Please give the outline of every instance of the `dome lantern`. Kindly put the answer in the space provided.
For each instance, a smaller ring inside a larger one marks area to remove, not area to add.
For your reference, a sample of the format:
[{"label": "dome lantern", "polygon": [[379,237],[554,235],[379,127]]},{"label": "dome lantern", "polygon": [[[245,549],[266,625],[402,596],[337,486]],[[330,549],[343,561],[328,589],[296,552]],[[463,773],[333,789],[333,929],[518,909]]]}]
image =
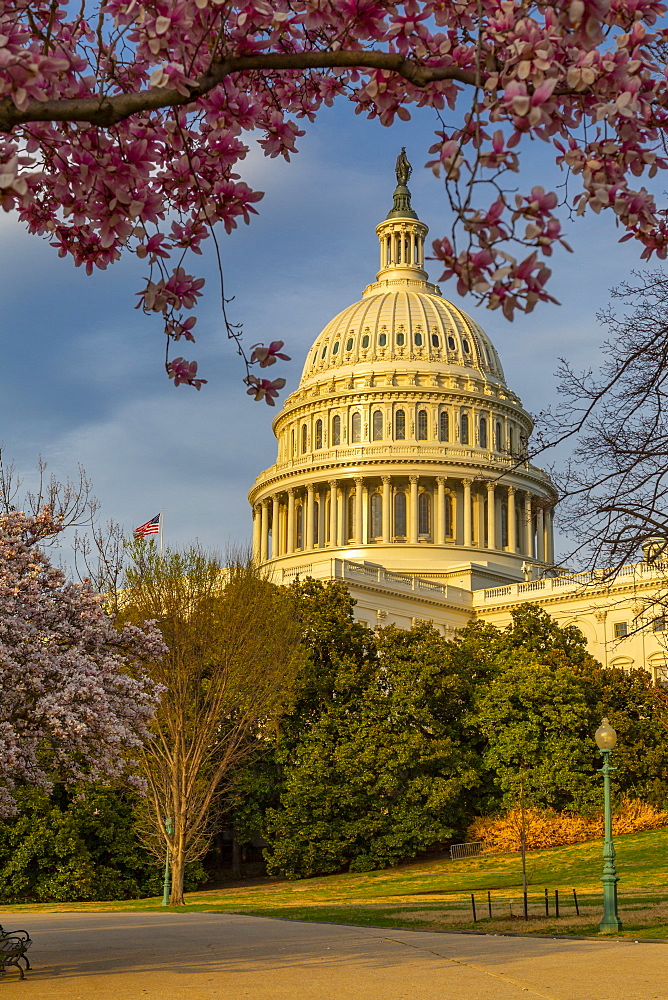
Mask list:
[{"label": "dome lantern", "polygon": [[395,171],[397,182],[393,197],[393,206],[385,220],[375,228],[380,242],[380,269],[377,275],[377,283],[368,287],[364,294],[376,294],[387,281],[392,283],[409,281],[412,283],[427,284],[427,274],[424,269],[424,245],[428,227],[420,221],[411,204],[411,195],[407,183],[413,171],[403,148],[396,161]]}]

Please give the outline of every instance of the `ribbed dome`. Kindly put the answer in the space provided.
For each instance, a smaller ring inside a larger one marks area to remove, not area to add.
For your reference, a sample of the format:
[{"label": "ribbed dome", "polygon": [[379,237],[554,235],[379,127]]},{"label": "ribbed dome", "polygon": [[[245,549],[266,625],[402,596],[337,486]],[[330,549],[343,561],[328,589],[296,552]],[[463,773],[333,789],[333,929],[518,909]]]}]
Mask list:
[{"label": "ribbed dome", "polygon": [[407,362],[417,362],[422,369],[427,361],[442,370],[453,366],[466,369],[474,368],[495,381],[504,382],[504,374],[497,354],[488,336],[472,318],[441,296],[437,287],[424,281],[410,281],[417,288],[409,288],[405,281],[378,282],[366,289],[364,298],[343,310],[326,326],[315,342],[306,360],[301,381],[302,387],[332,369],[360,366],[366,369],[398,365],[405,369]]}]

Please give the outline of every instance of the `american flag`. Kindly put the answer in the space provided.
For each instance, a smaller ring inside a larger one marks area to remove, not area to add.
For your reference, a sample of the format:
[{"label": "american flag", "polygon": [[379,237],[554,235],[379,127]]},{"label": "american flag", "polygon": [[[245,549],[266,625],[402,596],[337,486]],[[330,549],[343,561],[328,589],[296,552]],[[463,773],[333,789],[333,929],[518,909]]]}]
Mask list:
[{"label": "american flag", "polygon": [[148,521],[134,530],[135,536],[145,536],[159,533],[160,529],[160,513],[153,518],[154,519]]}]

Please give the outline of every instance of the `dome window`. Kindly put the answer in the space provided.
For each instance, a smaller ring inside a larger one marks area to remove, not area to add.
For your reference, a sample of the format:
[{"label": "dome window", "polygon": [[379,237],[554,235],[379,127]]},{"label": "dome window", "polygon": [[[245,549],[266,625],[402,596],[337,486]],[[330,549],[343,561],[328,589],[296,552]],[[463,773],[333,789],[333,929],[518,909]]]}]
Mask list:
[{"label": "dome window", "polygon": [[415,346],[420,347],[423,345],[423,340],[422,335],[419,331],[414,334],[414,340]]},{"label": "dome window", "polygon": [[431,337],[432,346],[436,348],[440,348],[440,339],[437,335],[433,334]]},{"label": "dome window", "polygon": [[361,440],[361,415],[359,412],[355,412],[352,416],[351,427],[351,441],[358,444]]},{"label": "dome window", "polygon": [[418,498],[418,533],[420,537],[429,537],[431,533],[431,499],[428,493],[422,492]]},{"label": "dome window", "polygon": [[370,338],[368,334],[365,334],[362,338],[362,344],[361,342],[362,349],[367,349],[369,346]]},{"label": "dome window", "polygon": [[487,449],[488,445],[487,422],[486,417],[481,417],[480,420],[479,430],[480,448]]},{"label": "dome window", "polygon": [[371,497],[371,508],[370,512],[371,516],[371,538],[378,539],[382,538],[382,496],[378,493],[374,493]]},{"label": "dome window", "polygon": [[315,427],[315,449],[322,449],[323,445],[323,423],[321,419],[317,419]]},{"label": "dome window", "polygon": [[303,423],[301,433],[301,448],[302,454],[306,452],[307,449],[308,437],[307,425]]},{"label": "dome window", "polygon": [[398,346],[404,346],[405,342],[405,334],[402,332],[398,332],[396,336],[396,342]]},{"label": "dome window", "polygon": [[462,342],[463,350],[465,354],[469,354],[471,353],[469,341],[465,338],[464,338]]},{"label": "dome window", "polygon": [[383,415],[381,410],[377,410],[373,412],[372,427],[372,434],[373,440],[383,440]]},{"label": "dome window", "polygon": [[399,538],[406,538],[406,496],[404,492],[399,492],[395,495],[394,502],[394,535]]},{"label": "dome window", "polygon": [[333,346],[332,353],[333,355],[337,355],[339,351],[339,341],[336,341]]},{"label": "dome window", "polygon": [[500,422],[497,422],[495,428],[495,449],[498,453],[503,451],[502,440],[502,426]]},{"label": "dome window", "polygon": [[395,440],[405,440],[405,432],[406,428],[405,411],[400,409],[395,412]]},{"label": "dome window", "polygon": [[445,442],[449,440],[449,424],[448,413],[444,409],[439,416],[439,441]]},{"label": "dome window", "polygon": [[426,410],[423,409],[418,411],[417,420],[417,440],[427,440],[427,431],[428,427],[427,414]]},{"label": "dome window", "polygon": [[353,342],[354,342],[352,337],[351,337],[347,340],[346,347],[346,351],[349,352],[353,349]]},{"label": "dome window", "polygon": [[327,345],[325,345],[322,350],[321,355],[321,360],[325,358],[327,353]]},{"label": "dome window", "polygon": [[381,333],[379,337],[379,346],[384,348],[387,344],[387,334],[385,333]]},{"label": "dome window", "polygon": [[447,340],[448,346],[449,349],[453,351],[456,350],[456,345],[455,338],[452,336],[448,336]]},{"label": "dome window", "polygon": [[340,416],[336,415],[332,421],[332,445],[340,445],[341,441],[341,420]]},{"label": "dome window", "polygon": [[469,443],[469,420],[468,415],[464,413],[461,415],[460,424],[460,443],[468,445]]}]

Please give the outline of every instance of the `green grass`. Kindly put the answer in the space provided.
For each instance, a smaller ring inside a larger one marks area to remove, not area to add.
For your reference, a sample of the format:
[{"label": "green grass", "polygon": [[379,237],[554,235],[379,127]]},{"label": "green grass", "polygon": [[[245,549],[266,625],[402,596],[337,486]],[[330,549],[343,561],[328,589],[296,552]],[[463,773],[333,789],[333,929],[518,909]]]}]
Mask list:
[{"label": "green grass", "polygon": [[[597,933],[601,910],[602,840],[561,848],[531,852],[528,856],[531,919],[526,924],[522,917],[521,868],[519,854],[509,854],[466,859],[455,862],[444,860],[412,863],[377,872],[338,875],[295,881],[266,879],[252,885],[241,883],[228,888],[189,894],[185,912],[231,912],[288,919],[335,922],[371,926],[499,933],[515,932],[582,935]],[[621,916],[624,923],[623,936],[668,938],[668,828],[620,837],[616,841]],[[3,912],[58,911],[173,911],[160,905],[159,898],[141,900],[91,903],[33,904],[2,906]],[[560,892],[561,919],[554,918],[554,889]],[[478,921],[473,924],[469,894],[475,893]],[[549,890],[550,917],[544,916],[544,888]],[[572,888],[577,890],[581,916],[575,916]],[[492,898],[493,918],[487,917],[487,891]]]}]

